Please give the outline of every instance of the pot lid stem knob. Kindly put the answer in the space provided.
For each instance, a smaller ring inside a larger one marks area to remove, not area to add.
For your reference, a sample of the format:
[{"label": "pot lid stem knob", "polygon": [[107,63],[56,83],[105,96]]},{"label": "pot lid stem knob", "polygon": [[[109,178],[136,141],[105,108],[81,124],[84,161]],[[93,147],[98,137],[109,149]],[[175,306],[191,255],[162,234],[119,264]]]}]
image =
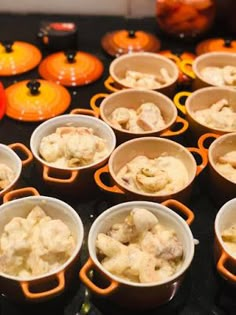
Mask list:
[{"label": "pot lid stem knob", "polygon": [[133,30],[129,30],[128,33],[128,37],[131,38],[135,38],[136,36],[135,31]]},{"label": "pot lid stem knob", "polygon": [[40,85],[41,85],[39,81],[35,80],[31,80],[27,83],[27,87],[29,88],[31,95],[38,95],[40,93],[39,89]]},{"label": "pot lid stem knob", "polygon": [[231,39],[228,38],[224,40],[224,46],[229,48],[232,47],[232,43]]},{"label": "pot lid stem knob", "polygon": [[13,41],[5,40],[6,41],[2,41],[2,45],[4,46],[6,53],[9,53],[13,51],[12,47],[13,43]]},{"label": "pot lid stem knob", "polygon": [[76,62],[75,58],[76,54],[76,51],[74,50],[67,50],[69,51],[65,52],[65,56],[66,56],[68,62],[70,63],[74,63]]}]

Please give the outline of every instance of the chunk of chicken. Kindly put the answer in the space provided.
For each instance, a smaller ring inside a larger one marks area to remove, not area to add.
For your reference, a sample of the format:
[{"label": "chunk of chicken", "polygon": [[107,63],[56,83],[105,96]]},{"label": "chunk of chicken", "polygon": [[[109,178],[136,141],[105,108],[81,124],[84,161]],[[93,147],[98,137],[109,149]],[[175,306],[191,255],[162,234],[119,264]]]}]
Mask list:
[{"label": "chunk of chicken", "polygon": [[116,108],[112,113],[111,116],[111,120],[116,122],[120,125],[123,125],[127,123],[130,118],[130,116],[129,109],[124,107],[118,107],[120,108]]},{"label": "chunk of chicken", "polygon": [[145,233],[140,241],[140,245],[143,251],[147,252],[153,255],[158,258],[162,258],[166,260],[174,260],[182,257],[183,253],[183,249],[181,244],[178,240],[173,230],[164,230],[156,234],[155,234],[151,232],[147,232]]},{"label": "chunk of chicken", "polygon": [[222,163],[226,163],[230,164],[233,168],[236,168],[236,150],[228,152],[224,155],[219,157],[219,162]]},{"label": "chunk of chicken", "polygon": [[194,114],[196,120],[203,124],[214,128],[223,129],[228,129],[233,131],[236,130],[236,114],[231,107],[227,99],[221,99],[220,100],[213,104],[209,107],[201,110],[197,110]]},{"label": "chunk of chicken", "polygon": [[120,274],[124,272],[125,269],[129,266],[128,251],[127,247],[116,240],[107,235],[103,233],[99,233],[97,236],[96,243],[96,247],[100,253],[106,256],[102,261],[102,264],[107,270],[116,274]]},{"label": "chunk of chicken", "polygon": [[166,125],[161,114],[160,110],[155,104],[151,103],[145,103],[141,105],[137,111],[138,116],[137,119],[137,124],[145,131],[149,131],[162,128]]},{"label": "chunk of chicken", "polygon": [[232,86],[236,85],[236,67],[234,66],[225,66],[223,69],[223,76],[224,80],[227,85],[232,85]]},{"label": "chunk of chicken", "polygon": [[121,82],[125,85],[129,86],[130,87],[137,87],[141,88],[154,89],[158,88],[162,85],[165,84],[165,80],[164,79],[161,75],[148,73],[144,73],[137,71],[127,70],[125,75],[124,79],[121,79]]},{"label": "chunk of chicken", "polygon": [[111,228],[107,233],[107,235],[116,240],[124,244],[129,242],[135,237],[136,233],[136,232],[133,225],[129,224],[126,222],[122,223],[118,223],[114,224]]},{"label": "chunk of chicken", "polygon": [[225,83],[222,73],[222,70],[218,67],[212,67],[208,66],[210,67],[205,67],[201,72],[201,74],[205,80],[214,85],[219,86],[223,86]]}]

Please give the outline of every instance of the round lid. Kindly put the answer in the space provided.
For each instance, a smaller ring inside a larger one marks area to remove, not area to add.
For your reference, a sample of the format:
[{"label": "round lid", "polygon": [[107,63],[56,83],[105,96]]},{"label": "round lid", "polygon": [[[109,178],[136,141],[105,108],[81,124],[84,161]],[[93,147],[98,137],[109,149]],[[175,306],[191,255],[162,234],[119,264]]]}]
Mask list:
[{"label": "round lid", "polygon": [[62,113],[67,109],[71,101],[71,97],[69,93],[66,88],[55,83],[38,79],[40,80],[25,80],[14,84],[5,89],[7,103],[6,110],[6,115],[14,119],[25,121],[38,121],[45,120],[49,118],[53,117]]},{"label": "round lid", "polygon": [[10,41],[2,41],[0,44],[0,76],[8,76],[17,75],[28,71],[32,69],[38,65],[42,57],[41,53],[39,49],[33,45],[25,42],[15,41],[16,42]]},{"label": "round lid", "polygon": [[208,52],[212,52],[216,51],[221,52],[236,52],[236,40],[225,39],[219,38],[214,38],[212,39],[208,39],[201,42],[197,45],[196,50],[197,55],[200,55]]},{"label": "round lid", "polygon": [[71,50],[66,52],[58,52],[50,55],[44,59],[41,63],[39,67],[39,72],[42,77],[47,80],[55,81],[57,83],[67,86],[79,86],[86,85],[95,81],[100,78],[103,72],[104,68],[102,62],[98,58],[91,54],[84,52]]},{"label": "round lid", "polygon": [[159,51],[160,47],[160,40],[153,35],[149,33],[143,31],[123,30],[118,30],[116,31],[110,32],[106,34],[102,37],[101,44],[104,50],[110,55],[116,57],[126,53],[146,51],[149,52],[154,52]]}]

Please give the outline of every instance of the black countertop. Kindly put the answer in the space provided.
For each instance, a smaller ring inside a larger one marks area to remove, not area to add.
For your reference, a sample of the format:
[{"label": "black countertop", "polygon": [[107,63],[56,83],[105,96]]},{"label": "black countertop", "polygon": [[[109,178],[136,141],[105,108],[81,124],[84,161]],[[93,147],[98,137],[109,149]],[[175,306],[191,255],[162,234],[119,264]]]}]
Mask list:
[{"label": "black countertop", "polygon": [[[194,236],[200,243],[196,247],[194,260],[179,291],[171,302],[152,311],[147,311],[142,314],[151,314],[210,315],[236,314],[236,289],[228,284],[220,278],[216,271],[213,258],[214,220],[219,207],[214,205],[207,191],[207,182],[204,175],[197,178],[189,207],[195,212],[195,220],[191,227]],[[72,97],[72,102],[67,112],[76,107],[89,108],[90,97],[99,92],[107,92],[103,83],[107,77],[109,65],[112,60],[102,49],[100,42],[101,38],[107,31],[123,29],[140,29],[151,32],[161,37],[162,43],[162,49],[187,50],[193,52],[196,42],[184,42],[167,38],[159,34],[154,18],[130,19],[111,16],[78,16],[19,15],[1,14],[0,19],[0,40],[19,40],[32,43],[40,47],[36,34],[38,33],[40,21],[74,21],[78,27],[78,49],[92,53],[101,59],[105,66],[105,70],[101,79],[94,83],[87,86],[69,89]],[[39,315],[55,314],[74,315],[85,314],[80,311],[84,299],[85,291],[83,286],[76,275],[69,288],[63,295],[47,302],[35,304],[16,304],[4,297],[0,297],[0,315]],[[100,192],[95,192],[93,198],[83,201],[77,198],[69,199],[57,195],[55,191],[50,191],[38,178],[35,172],[35,166],[33,162],[23,173],[20,182],[20,186],[35,186],[41,194],[54,196],[66,201],[78,212],[85,226],[85,240],[90,226],[96,216],[114,203],[109,196]],[[30,135],[40,123],[29,123],[13,120],[5,116],[0,122],[0,143],[8,144],[17,142],[21,142],[29,147]],[[132,314],[105,300],[91,297],[91,307],[88,314],[99,315],[104,314],[111,315]],[[1,79],[5,87],[24,79],[39,78],[38,73],[36,69],[20,76]],[[214,28],[208,36],[224,36],[229,37],[230,34],[225,34],[223,29]],[[80,264],[85,263],[87,256],[87,249],[85,241]],[[188,135],[184,140],[186,145],[190,145]],[[42,49],[44,56],[51,52]]]}]

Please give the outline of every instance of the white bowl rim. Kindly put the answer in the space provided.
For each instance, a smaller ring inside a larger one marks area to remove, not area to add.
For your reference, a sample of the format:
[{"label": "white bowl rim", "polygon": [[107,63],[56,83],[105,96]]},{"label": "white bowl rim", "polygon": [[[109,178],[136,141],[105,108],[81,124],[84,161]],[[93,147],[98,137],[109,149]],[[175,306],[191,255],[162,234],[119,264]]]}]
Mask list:
[{"label": "white bowl rim", "polygon": [[[188,225],[184,219],[179,215],[169,208],[161,204],[153,202],[145,201],[131,201],[129,202],[121,203],[111,207],[106,210],[100,215],[96,218],[91,227],[88,236],[88,246],[89,254],[91,258],[95,265],[99,267],[102,271],[104,273],[110,278],[115,280],[120,283],[134,287],[151,287],[164,285],[174,281],[184,273],[188,268],[193,260],[195,248],[193,235]],[[188,235],[191,245],[191,250],[187,253],[183,263],[180,268],[175,274],[164,281],[155,282],[147,283],[138,283],[125,280],[111,273],[104,268],[97,258],[96,254],[92,249],[94,245],[92,242],[92,236],[96,227],[96,225],[100,222],[111,213],[115,212],[119,209],[126,208],[137,207],[137,205],[144,208],[148,206],[149,208],[152,207],[153,209],[158,208],[162,211],[162,210],[175,218],[179,222],[180,222]]]}]

